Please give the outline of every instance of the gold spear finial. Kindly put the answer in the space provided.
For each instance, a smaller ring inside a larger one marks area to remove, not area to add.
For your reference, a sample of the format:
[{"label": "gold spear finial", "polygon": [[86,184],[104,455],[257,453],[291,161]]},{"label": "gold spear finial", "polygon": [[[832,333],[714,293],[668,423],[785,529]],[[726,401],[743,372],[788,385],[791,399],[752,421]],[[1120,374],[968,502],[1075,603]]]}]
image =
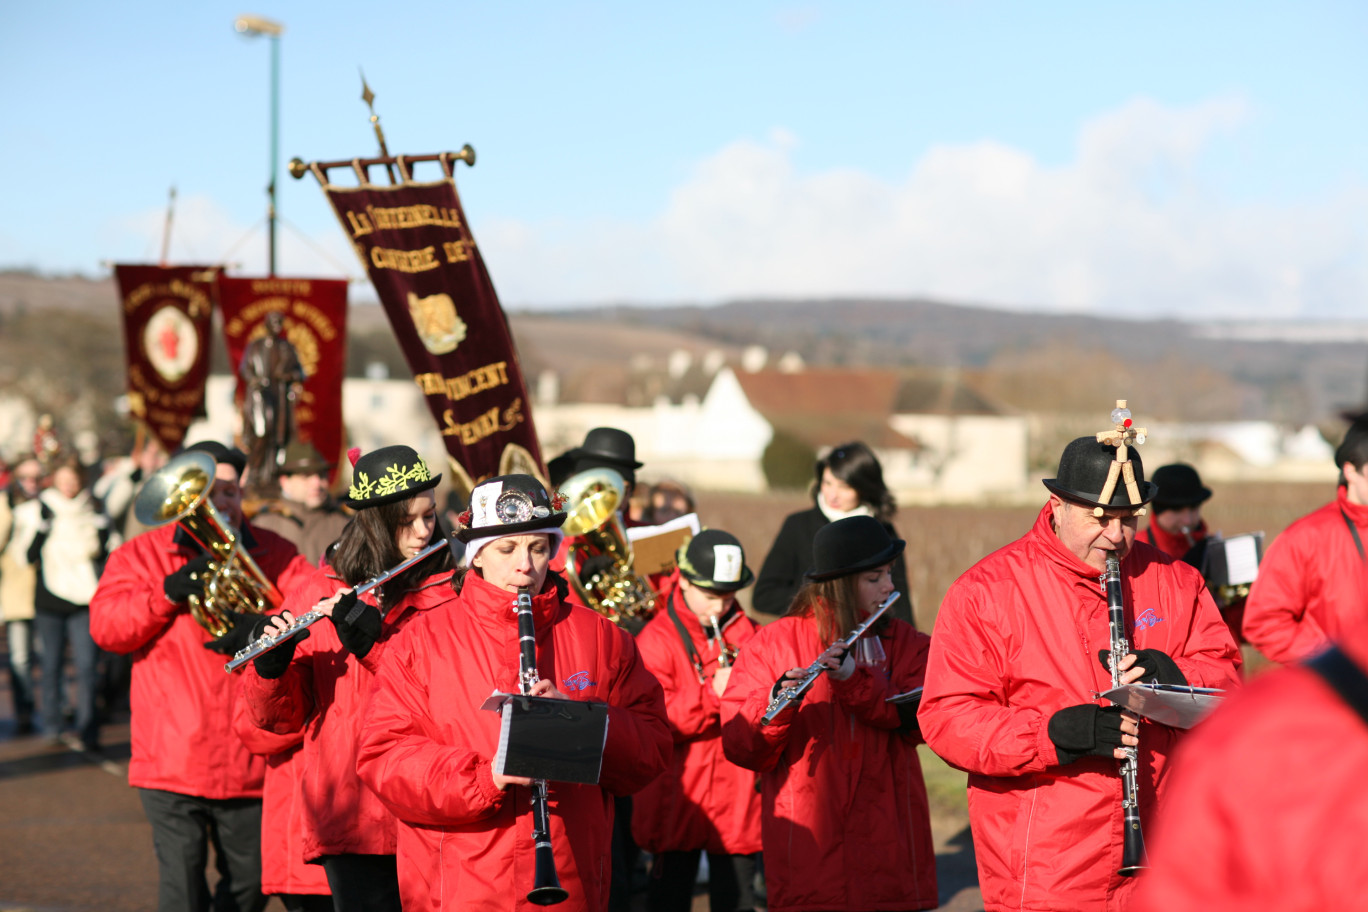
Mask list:
[{"label": "gold spear finial", "polygon": [[[390,157],[388,152],[384,134],[379,122],[379,117],[375,112],[373,105],[375,95],[368,85],[364,76],[364,71],[358,67],[361,76],[363,91],[361,98],[366,104],[370,113],[369,118],[373,126],[379,146],[381,157],[386,159]],[[397,183],[393,165],[386,161],[385,165],[391,184]]]}]

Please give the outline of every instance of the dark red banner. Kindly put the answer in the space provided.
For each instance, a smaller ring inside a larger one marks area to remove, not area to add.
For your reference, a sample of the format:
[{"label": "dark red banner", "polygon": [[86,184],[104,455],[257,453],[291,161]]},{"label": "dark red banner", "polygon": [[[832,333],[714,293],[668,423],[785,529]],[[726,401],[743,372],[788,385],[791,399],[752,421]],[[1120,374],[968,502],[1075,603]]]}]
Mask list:
[{"label": "dark red banner", "polygon": [[136,265],[115,265],[115,275],[121,299],[128,370],[128,396],[131,415],[139,420],[170,454],[181,447],[187,428],[195,419],[204,415],[205,384],[208,372],[213,285],[216,272],[212,267],[194,266],[168,267]]},{"label": "dark red banner", "polygon": [[347,280],[275,278],[232,278],[221,276],[218,282],[218,300],[222,315],[229,361],[238,377],[236,401],[241,402],[245,392],[240,365],[248,344],[266,334],[265,321],[269,313],[280,313],[284,321],[284,337],[296,351],[306,379],[294,406],[294,425],[298,439],[312,443],[335,468],[341,461],[345,436],[342,419],[342,386],[346,363]]},{"label": "dark red banner", "polygon": [[407,183],[395,186],[324,187],[342,225],[366,266],[402,349],[443,436],[453,466],[455,486],[466,493],[483,478],[511,472],[529,472],[545,477],[524,383],[505,316],[461,208],[453,180],[432,183]]}]

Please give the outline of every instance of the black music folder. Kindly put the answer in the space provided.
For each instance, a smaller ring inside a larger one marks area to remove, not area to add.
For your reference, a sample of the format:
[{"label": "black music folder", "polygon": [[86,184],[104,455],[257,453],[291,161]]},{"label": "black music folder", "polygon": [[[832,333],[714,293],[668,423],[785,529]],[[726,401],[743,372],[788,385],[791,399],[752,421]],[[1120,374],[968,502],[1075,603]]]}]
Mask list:
[{"label": "black music folder", "polygon": [[500,710],[502,718],[500,740],[493,768],[502,775],[527,777],[557,782],[598,784],[608,724],[608,705],[602,702],[569,700],[498,693],[487,699],[482,708]]}]

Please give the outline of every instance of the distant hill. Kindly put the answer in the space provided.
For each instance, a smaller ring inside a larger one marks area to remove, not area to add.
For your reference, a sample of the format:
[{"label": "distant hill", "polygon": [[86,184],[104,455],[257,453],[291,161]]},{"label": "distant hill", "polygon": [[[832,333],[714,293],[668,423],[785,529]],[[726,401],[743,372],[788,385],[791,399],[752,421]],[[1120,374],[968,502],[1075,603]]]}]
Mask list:
[{"label": "distant hill", "polygon": [[[528,377],[550,370],[562,376],[562,392],[596,389],[595,376],[647,362],[662,364],[681,348],[699,358],[714,350],[733,363],[747,346],[762,346],[773,358],[794,351],[810,365],[916,367],[957,371],[995,401],[1028,413],[1094,413],[1098,401],[1127,395],[1155,420],[1273,420],[1291,423],[1333,423],[1340,412],[1368,404],[1368,324],[1245,324],[1118,320],[1092,316],[1028,313],[919,300],[851,299],[733,301],[716,306],[608,307],[510,313],[510,321]],[[50,409],[71,401],[83,383],[96,382],[99,389],[122,389],[122,357],[117,329],[117,295],[111,278],[44,277],[22,272],[0,272],[0,384],[40,398],[49,387],[63,391]],[[348,373],[358,376],[377,360],[399,377],[407,371],[379,306],[360,302],[350,310]],[[214,353],[218,369],[227,369],[221,344]],[[59,311],[72,319],[51,319]]]}]

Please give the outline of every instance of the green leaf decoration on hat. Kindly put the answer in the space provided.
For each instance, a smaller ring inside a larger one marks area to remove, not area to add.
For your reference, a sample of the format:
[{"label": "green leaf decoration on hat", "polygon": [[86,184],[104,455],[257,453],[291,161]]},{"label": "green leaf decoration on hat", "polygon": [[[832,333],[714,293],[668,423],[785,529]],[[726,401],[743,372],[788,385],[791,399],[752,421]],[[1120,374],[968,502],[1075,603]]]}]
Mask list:
[{"label": "green leaf decoration on hat", "polygon": [[386,468],[386,473],[373,482],[367,473],[358,472],[349,489],[348,496],[353,501],[362,502],[408,490],[412,484],[429,481],[432,475],[424,461],[421,460],[407,468],[392,464]]}]

